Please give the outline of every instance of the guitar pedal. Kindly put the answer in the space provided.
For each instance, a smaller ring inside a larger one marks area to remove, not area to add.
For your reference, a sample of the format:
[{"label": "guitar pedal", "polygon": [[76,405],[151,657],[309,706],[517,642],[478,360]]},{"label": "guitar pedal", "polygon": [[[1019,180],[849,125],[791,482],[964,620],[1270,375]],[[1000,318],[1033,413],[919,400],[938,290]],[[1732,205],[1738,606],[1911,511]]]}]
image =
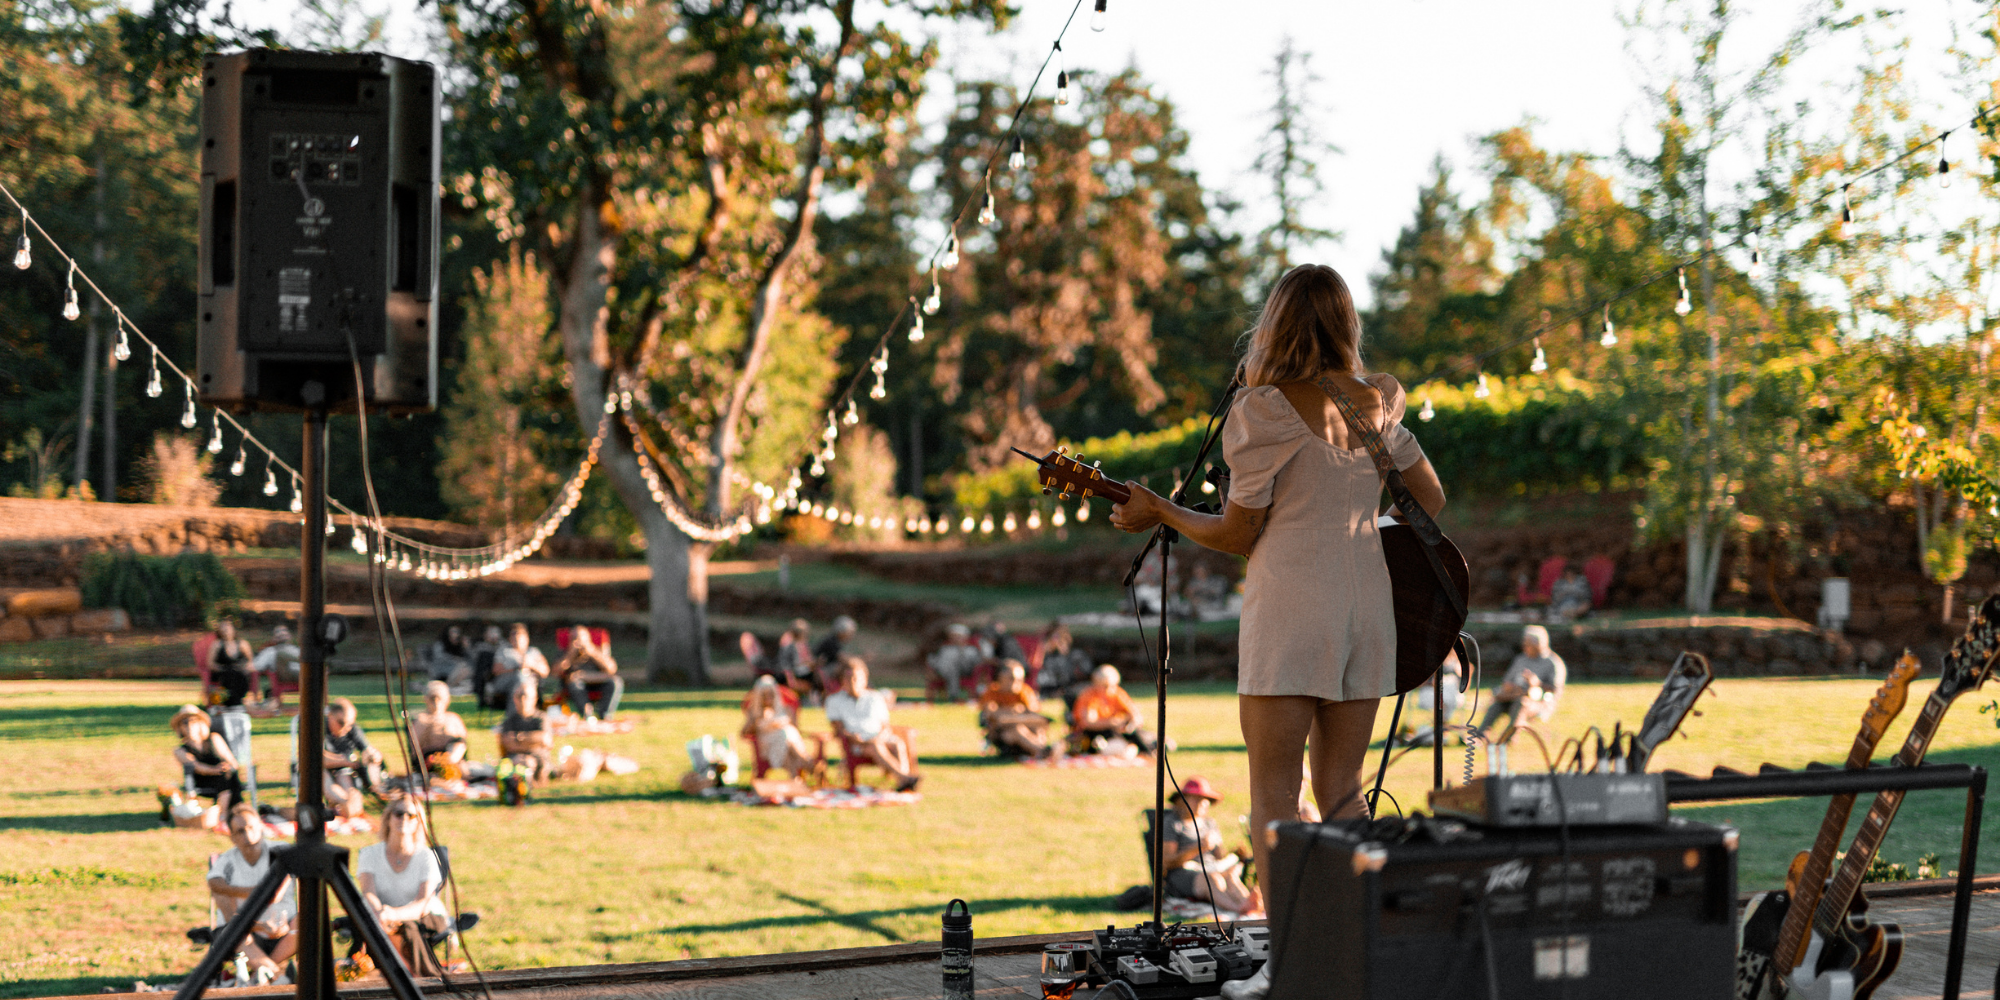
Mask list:
[{"label": "guitar pedal", "polygon": [[1150,985],[1157,982],[1161,970],[1158,966],[1138,955],[1128,955],[1119,958],[1116,963],[1116,976],[1136,985]]},{"label": "guitar pedal", "polygon": [[1170,956],[1168,969],[1190,983],[1209,983],[1217,980],[1218,963],[1213,954],[1206,948],[1190,948],[1173,952]]},{"label": "guitar pedal", "polygon": [[1235,930],[1235,942],[1242,946],[1249,957],[1255,960],[1268,960],[1270,956],[1270,930],[1266,927],[1249,928],[1245,927]]}]

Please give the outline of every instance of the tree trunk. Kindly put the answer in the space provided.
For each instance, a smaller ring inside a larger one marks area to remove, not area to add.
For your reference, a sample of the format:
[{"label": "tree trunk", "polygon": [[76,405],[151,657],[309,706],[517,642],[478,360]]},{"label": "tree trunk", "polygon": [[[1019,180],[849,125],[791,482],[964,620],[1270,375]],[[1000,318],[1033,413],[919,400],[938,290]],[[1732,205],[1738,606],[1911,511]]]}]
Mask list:
[{"label": "tree trunk", "polygon": [[[93,406],[98,367],[105,362],[100,349],[100,299],[93,294],[89,305],[76,445],[74,485],[80,497],[89,475],[89,462],[94,419]],[[92,256],[94,267],[100,277],[103,258],[103,233],[106,223],[105,204],[106,158],[100,145],[96,158],[96,179],[94,189],[95,212],[93,229]],[[107,381],[106,394],[113,394],[116,388]]]},{"label": "tree trunk", "polygon": [[[642,477],[631,446],[613,420],[600,453],[600,465],[628,509],[635,515],[647,544],[651,620],[645,676],[652,684],[678,679],[701,687],[711,683],[706,617],[706,546],[697,546],[665,517]],[[557,278],[560,305],[559,324],[572,377],[573,396],[581,426],[594,429],[603,418],[610,361],[606,324],[607,286],[616,251],[604,232],[597,200],[586,192],[569,245],[570,265]]]}]

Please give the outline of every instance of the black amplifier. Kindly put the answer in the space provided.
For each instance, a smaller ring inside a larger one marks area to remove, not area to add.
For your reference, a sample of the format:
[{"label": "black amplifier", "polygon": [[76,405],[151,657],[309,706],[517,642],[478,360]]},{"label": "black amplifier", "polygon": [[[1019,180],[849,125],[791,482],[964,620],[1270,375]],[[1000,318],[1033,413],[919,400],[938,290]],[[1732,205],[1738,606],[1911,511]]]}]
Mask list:
[{"label": "black amplifier", "polygon": [[1732,996],[1736,945],[1736,833],[1732,829],[1675,819],[1661,826],[1570,828],[1566,853],[1558,830],[1536,828],[1475,830],[1451,821],[1281,823],[1263,892],[1270,908],[1274,972],[1271,1000],[1405,1000],[1416,997],[1484,997],[1529,998],[1679,1000]]},{"label": "black amplifier", "polygon": [[1665,823],[1669,814],[1663,774],[1587,774],[1521,774],[1480,778],[1466,784],[1434,790],[1429,799],[1435,814],[1488,826],[1539,827],[1651,824]]}]

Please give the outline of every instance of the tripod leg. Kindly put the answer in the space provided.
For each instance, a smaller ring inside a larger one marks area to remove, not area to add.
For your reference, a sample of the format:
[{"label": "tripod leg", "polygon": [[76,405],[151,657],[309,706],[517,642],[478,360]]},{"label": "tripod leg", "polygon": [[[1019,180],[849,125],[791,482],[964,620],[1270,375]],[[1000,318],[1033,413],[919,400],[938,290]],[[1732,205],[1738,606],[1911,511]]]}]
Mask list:
[{"label": "tripod leg", "polygon": [[1382,753],[1382,757],[1374,787],[1367,797],[1367,803],[1370,816],[1374,816],[1394,747],[1401,713],[1407,693],[1398,695],[1392,714],[1392,720]]},{"label": "tripod leg", "polygon": [[357,934],[361,936],[396,1000],[423,1000],[422,995],[378,919],[347,872],[341,868],[326,883],[339,900]]},{"label": "tripod leg", "polygon": [[334,972],[335,960],[333,952],[332,932],[323,879],[299,878],[300,944],[296,959],[298,971],[296,995],[300,1000],[334,1000],[337,994]]},{"label": "tripod leg", "polygon": [[288,874],[275,864],[238,908],[237,913],[224,926],[211,943],[211,948],[177,991],[175,1000],[194,1000],[202,995],[226,962],[232,959],[258,918],[276,897]]}]

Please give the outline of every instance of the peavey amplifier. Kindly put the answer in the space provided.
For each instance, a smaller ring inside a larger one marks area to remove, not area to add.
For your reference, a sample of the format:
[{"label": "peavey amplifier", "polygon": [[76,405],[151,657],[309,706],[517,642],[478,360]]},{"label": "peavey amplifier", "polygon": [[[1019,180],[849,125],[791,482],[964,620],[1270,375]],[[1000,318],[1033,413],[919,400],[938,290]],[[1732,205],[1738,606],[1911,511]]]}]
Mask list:
[{"label": "peavey amplifier", "polygon": [[1525,774],[1480,778],[1466,784],[1435,790],[1430,795],[1431,807],[1436,814],[1487,826],[1518,827],[1596,826],[1664,823],[1669,816],[1664,776],[1660,774]]},{"label": "peavey amplifier", "polygon": [[1265,891],[1272,919],[1273,1000],[1407,1000],[1414,997],[1611,998],[1618,1000],[1727,998],[1733,989],[1736,942],[1735,830],[1676,819],[1660,826],[1571,828],[1566,853],[1558,830],[1540,829],[1473,830],[1454,822],[1280,824]]}]

